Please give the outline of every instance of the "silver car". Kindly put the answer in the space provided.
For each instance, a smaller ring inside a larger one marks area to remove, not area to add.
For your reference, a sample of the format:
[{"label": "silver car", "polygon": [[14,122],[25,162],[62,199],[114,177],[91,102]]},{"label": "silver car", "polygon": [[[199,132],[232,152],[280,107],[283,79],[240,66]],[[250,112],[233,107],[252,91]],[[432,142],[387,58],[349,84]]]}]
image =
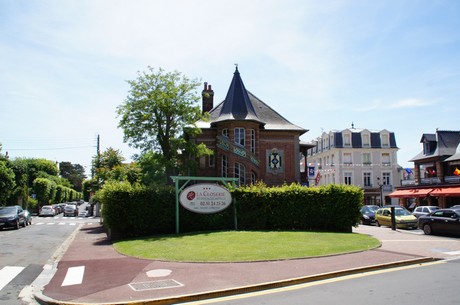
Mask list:
[{"label": "silver car", "polygon": [[64,216],[74,216],[74,217],[78,216],[78,209],[76,204],[67,204],[64,208]]},{"label": "silver car", "polygon": [[40,218],[42,216],[55,216],[56,214],[56,212],[54,208],[50,205],[44,205],[40,210],[39,214]]},{"label": "silver car", "polygon": [[437,206],[420,206],[415,208],[412,214],[418,218],[419,217],[423,215],[427,215],[439,209],[439,207]]}]

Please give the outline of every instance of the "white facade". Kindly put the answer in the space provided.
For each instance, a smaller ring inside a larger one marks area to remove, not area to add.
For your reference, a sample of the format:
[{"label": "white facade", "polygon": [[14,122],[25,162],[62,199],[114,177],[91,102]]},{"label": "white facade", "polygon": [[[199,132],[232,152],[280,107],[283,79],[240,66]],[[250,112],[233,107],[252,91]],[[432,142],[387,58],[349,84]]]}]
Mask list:
[{"label": "white facade", "polygon": [[[315,176],[310,181],[310,185],[346,184],[360,186],[365,190],[365,204],[374,204],[381,205],[381,195],[388,205],[391,199],[387,195],[400,185],[400,173],[401,169],[397,161],[397,149],[394,134],[386,130],[376,131],[352,128],[339,131],[326,132],[311,142],[316,146],[308,150],[307,157],[308,166],[315,166]],[[316,179],[319,172],[319,180]]]}]

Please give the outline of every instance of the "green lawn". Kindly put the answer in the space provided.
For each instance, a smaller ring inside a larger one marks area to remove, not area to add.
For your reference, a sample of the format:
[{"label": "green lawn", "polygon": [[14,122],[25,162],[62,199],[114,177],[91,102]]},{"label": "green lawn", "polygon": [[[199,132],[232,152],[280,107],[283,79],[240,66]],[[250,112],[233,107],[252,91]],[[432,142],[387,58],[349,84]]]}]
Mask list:
[{"label": "green lawn", "polygon": [[381,243],[376,239],[370,236],[351,233],[336,233],[284,231],[257,232],[253,231],[225,231],[223,232],[204,232],[189,234],[156,236],[115,242],[114,246],[116,250],[125,255],[142,258],[173,261],[200,262],[229,262],[286,259],[311,257],[353,252],[377,248]]}]

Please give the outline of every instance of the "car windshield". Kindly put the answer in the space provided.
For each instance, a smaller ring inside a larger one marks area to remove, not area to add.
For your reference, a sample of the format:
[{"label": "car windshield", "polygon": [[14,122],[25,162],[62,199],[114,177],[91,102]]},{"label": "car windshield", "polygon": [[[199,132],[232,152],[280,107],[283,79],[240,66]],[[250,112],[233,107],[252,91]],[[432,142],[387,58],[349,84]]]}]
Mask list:
[{"label": "car windshield", "polygon": [[395,209],[395,215],[398,216],[403,216],[410,215],[412,214],[408,211],[404,209]]},{"label": "car windshield", "polygon": [[13,214],[17,211],[16,210],[14,207],[4,207],[0,208],[0,215],[4,215]]}]

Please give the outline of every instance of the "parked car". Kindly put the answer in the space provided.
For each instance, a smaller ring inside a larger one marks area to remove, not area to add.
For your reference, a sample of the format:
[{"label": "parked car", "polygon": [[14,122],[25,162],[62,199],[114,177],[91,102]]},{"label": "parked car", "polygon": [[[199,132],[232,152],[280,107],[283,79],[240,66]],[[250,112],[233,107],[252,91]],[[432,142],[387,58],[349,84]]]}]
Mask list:
[{"label": "parked car", "polygon": [[45,205],[40,209],[39,214],[40,217],[45,216],[55,216],[56,214],[56,212],[54,208],[50,205]]},{"label": "parked car", "polygon": [[460,209],[460,205],[455,205],[449,208],[456,209]]},{"label": "parked car", "polygon": [[445,234],[460,235],[460,209],[454,209],[450,208],[448,209],[440,209],[428,215],[420,216],[418,219],[418,227],[423,230],[426,235],[435,234]]},{"label": "parked car", "polygon": [[[404,228],[406,229],[417,228],[417,218],[404,208],[398,206],[394,207],[395,211],[396,228]],[[376,220],[376,226],[391,226],[391,206],[385,206],[385,207],[378,209],[375,216]]]},{"label": "parked car", "polygon": [[76,204],[67,204],[64,208],[64,216],[78,216],[78,209]]},{"label": "parked car", "polygon": [[26,226],[26,221],[24,213],[24,211],[21,206],[16,205],[14,206],[8,206],[0,207],[0,229],[2,229],[8,227],[12,227],[16,229],[19,229],[21,225],[24,227]]},{"label": "parked car", "polygon": [[419,206],[417,207],[416,207],[412,213],[412,214],[418,218],[419,217],[423,215],[427,215],[439,209],[439,207],[437,206]]},{"label": "parked car", "polygon": [[375,224],[375,213],[379,208],[379,206],[375,205],[365,205],[360,209],[361,215],[361,224],[368,225]]}]

